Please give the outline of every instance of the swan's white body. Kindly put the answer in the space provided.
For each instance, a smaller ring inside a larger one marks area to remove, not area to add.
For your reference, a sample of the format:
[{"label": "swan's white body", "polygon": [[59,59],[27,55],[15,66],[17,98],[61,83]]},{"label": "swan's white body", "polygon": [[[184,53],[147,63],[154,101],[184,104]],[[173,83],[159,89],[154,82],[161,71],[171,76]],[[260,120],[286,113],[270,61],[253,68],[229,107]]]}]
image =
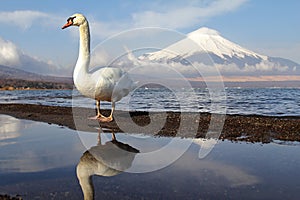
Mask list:
[{"label": "swan's white body", "polygon": [[[76,87],[83,95],[96,100],[97,102],[97,112],[98,110],[97,118],[101,121],[112,121],[112,116],[116,102],[120,100],[130,92],[135,86],[134,82],[129,78],[128,74],[119,68],[108,67],[102,68],[94,72],[89,72],[90,56],[90,34],[88,21],[86,19],[82,14],[76,14],[69,18],[67,24],[62,27],[66,28],[70,26],[78,26],[80,34],[80,41],[79,54],[77,62],[73,73],[74,83]],[[112,111],[110,116],[108,119],[100,114],[100,101],[107,101],[112,102]]]}]

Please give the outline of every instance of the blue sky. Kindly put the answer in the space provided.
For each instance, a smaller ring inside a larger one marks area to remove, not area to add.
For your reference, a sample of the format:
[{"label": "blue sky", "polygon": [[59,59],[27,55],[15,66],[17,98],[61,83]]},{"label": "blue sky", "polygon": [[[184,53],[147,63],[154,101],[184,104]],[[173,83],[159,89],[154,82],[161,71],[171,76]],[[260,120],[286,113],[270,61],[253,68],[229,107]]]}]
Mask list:
[{"label": "blue sky", "polygon": [[[283,1],[259,0],[212,0],[169,1],[157,0],[147,1],[125,0],[100,1],[92,0],[88,1],[30,0],[23,1],[15,0],[0,0],[1,4],[0,13],[0,65],[24,66],[23,62],[27,63],[36,62],[30,70],[45,73],[62,74],[59,72],[69,73],[75,64],[77,56],[78,40],[77,30],[61,30],[60,28],[71,14],[78,12],[84,13],[89,19],[91,26],[93,40],[95,44],[118,32],[134,28],[153,26],[172,29],[186,34],[203,26],[215,29],[224,37],[242,46],[262,54],[287,58],[300,63],[300,11],[300,1],[295,0]],[[50,69],[36,69],[40,64],[45,64]]]}]

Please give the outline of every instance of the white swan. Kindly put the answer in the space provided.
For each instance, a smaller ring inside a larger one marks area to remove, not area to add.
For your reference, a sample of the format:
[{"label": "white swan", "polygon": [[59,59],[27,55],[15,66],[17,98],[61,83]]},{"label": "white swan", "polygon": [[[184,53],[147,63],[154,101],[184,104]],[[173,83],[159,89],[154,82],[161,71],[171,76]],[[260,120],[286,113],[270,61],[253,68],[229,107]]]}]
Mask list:
[{"label": "white swan", "polygon": [[[61,28],[64,29],[71,26],[78,26],[80,34],[80,43],[79,54],[77,62],[74,71],[73,75],[74,83],[77,89],[84,95],[88,97],[96,100],[97,112],[97,116],[93,118],[95,118],[102,122],[109,122],[113,120],[113,114],[115,107],[115,102],[119,101],[131,91],[135,87],[135,83],[130,79],[127,73],[122,70],[118,68],[108,67],[102,68],[94,72],[89,72],[90,56],[90,36],[89,25],[87,20],[84,15],[80,14],[75,14],[67,19],[67,23]],[[103,116],[100,112],[100,101],[107,101],[112,102],[112,107],[110,116],[108,117]]]}]

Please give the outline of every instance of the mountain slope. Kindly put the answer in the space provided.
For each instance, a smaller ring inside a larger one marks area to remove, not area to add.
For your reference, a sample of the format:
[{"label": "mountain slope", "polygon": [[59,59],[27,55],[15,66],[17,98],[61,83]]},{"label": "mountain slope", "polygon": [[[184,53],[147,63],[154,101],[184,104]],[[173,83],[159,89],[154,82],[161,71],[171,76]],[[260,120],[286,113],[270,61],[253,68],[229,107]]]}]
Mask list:
[{"label": "mountain slope", "polygon": [[61,77],[47,76],[29,72],[11,67],[0,65],[0,79],[14,79],[32,81],[53,82],[56,83],[72,83],[72,78],[66,77]]},{"label": "mountain slope", "polygon": [[40,89],[72,89],[73,87],[73,83],[72,78],[60,77],[46,76],[30,72],[29,72],[14,68],[0,65],[0,90],[5,89],[21,89],[25,88]]}]

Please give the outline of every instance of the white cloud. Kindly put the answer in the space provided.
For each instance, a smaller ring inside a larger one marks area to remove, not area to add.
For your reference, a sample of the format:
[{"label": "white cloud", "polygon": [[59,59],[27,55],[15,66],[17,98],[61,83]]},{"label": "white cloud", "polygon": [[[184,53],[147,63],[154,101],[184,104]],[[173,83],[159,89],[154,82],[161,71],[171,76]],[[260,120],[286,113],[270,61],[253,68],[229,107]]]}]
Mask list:
[{"label": "white cloud", "polygon": [[48,14],[37,11],[25,10],[17,10],[19,11],[7,12],[0,12],[0,22],[18,26],[19,27],[23,29],[26,29],[30,27],[35,20],[40,19],[46,18],[48,15]]},{"label": "white cloud", "polygon": [[44,61],[38,58],[32,56],[25,53],[13,43],[10,41],[5,40],[0,37],[0,65],[18,68],[27,71],[43,74],[61,74],[60,68],[54,64],[53,65],[53,61],[49,60],[50,61]]},{"label": "white cloud", "polygon": [[3,40],[0,36],[0,63],[1,65],[10,66],[16,66],[20,65],[20,53],[16,45],[9,41],[7,41]]},{"label": "white cloud", "polygon": [[169,7],[172,8],[164,11],[155,11],[151,10],[134,13],[132,15],[133,22],[134,26],[142,27],[145,26],[158,26],[166,28],[176,29],[187,28],[194,25],[202,23],[210,18],[227,12],[234,11],[248,0],[217,0],[213,1],[209,4],[201,1],[201,5],[190,5],[175,7],[172,1]]},{"label": "white cloud", "polygon": [[0,12],[0,23],[4,23],[9,25],[13,25],[25,30],[31,27],[34,23],[47,26],[50,24],[54,24],[62,20],[62,18],[58,17],[58,16],[38,11],[30,10],[15,10],[17,11],[5,12]]},{"label": "white cloud", "polygon": [[247,64],[243,67],[242,68],[233,63],[224,65],[225,64],[215,64],[215,65],[222,74],[227,75],[261,75],[261,73],[267,74],[271,75],[275,73],[280,73],[287,72],[290,70],[288,66],[283,66],[276,63],[271,62],[266,60],[261,61],[261,62],[254,65],[247,65]]},{"label": "white cloud", "polygon": [[288,70],[290,68],[287,66],[282,66],[276,63],[271,62],[269,61],[263,60],[263,61],[255,65],[256,70],[261,71],[275,71],[284,72]]}]

